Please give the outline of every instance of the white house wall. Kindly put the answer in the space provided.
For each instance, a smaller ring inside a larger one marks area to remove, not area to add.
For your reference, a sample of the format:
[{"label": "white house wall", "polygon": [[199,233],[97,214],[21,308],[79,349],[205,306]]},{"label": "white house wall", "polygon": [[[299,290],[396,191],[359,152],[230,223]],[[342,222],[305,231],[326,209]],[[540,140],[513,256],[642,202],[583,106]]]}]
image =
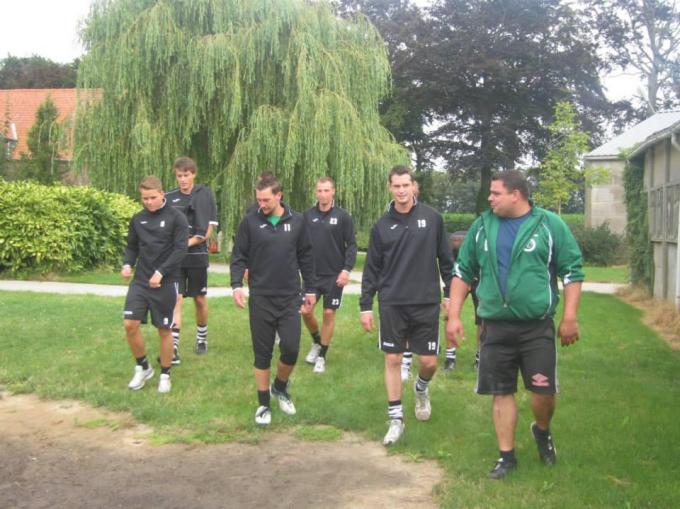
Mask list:
[{"label": "white house wall", "polygon": [[605,184],[586,187],[585,208],[585,225],[589,227],[596,227],[606,222],[608,223],[611,231],[620,234],[625,234],[627,217],[625,202],[623,179],[624,161],[618,160],[604,160],[586,161],[586,167],[601,167],[609,171],[609,181]]}]

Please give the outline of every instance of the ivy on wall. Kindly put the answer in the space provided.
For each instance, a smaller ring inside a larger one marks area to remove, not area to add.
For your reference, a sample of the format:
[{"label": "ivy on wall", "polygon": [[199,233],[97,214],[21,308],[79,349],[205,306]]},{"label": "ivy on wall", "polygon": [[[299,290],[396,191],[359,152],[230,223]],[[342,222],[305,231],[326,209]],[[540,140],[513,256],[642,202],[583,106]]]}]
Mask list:
[{"label": "ivy on wall", "polygon": [[653,280],[653,253],[649,235],[648,206],[647,194],[644,189],[644,165],[642,159],[628,160],[627,154],[621,154],[625,161],[624,174],[624,181],[625,199],[627,214],[627,226],[626,231],[629,250],[629,259],[631,283],[644,286],[651,291]]}]

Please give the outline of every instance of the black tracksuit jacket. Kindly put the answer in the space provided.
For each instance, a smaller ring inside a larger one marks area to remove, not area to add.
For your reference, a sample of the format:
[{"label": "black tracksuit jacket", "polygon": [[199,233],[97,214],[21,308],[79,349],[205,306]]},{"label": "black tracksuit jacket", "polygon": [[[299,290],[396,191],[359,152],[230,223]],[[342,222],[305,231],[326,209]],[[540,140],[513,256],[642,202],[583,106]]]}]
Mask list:
[{"label": "black tracksuit jacket", "polygon": [[145,209],[134,215],[129,223],[127,245],[124,256],[124,265],[136,266],[134,280],[148,287],[148,281],[156,270],[163,275],[162,283],[177,281],[179,274],[179,267],[187,252],[187,244],[189,236],[189,227],[185,215],[168,205],[166,201],[162,207],[153,213]]},{"label": "black tracksuit jacket", "polygon": [[[217,210],[214,195],[209,187],[197,183],[189,196],[185,195],[177,188],[167,192],[165,196],[168,203],[185,215],[189,224],[190,232],[189,237],[196,236],[205,238],[210,224],[218,225]],[[208,242],[203,242],[188,248],[188,252],[181,264],[182,268],[203,267],[209,267]]]},{"label": "black tracksuit jacket", "polygon": [[273,226],[261,211],[247,214],[240,223],[234,244],[230,269],[232,289],[242,287],[245,269],[249,269],[249,287],[251,295],[274,296],[288,296],[301,294],[300,271],[305,285],[305,293],[315,293],[315,284],[314,262],[310,237],[303,216],[282,203],[284,212],[277,225]]},{"label": "black tracksuit jacket", "polygon": [[371,229],[367,256],[362,279],[362,290],[360,300],[361,311],[371,311],[374,294],[378,291],[380,304],[396,305],[436,304],[441,301],[440,277],[444,284],[444,293],[447,298],[452,277],[453,262],[447,240],[447,234],[442,216],[435,209],[416,201],[408,214],[401,214],[396,211],[392,202],[388,210]]},{"label": "black tracksuit jacket", "polygon": [[350,215],[343,209],[334,205],[327,211],[323,212],[319,210],[318,204],[306,210],[303,214],[308,226],[313,247],[315,266],[317,276],[336,276],[343,270],[351,271],[356,263],[357,247],[353,221]]}]

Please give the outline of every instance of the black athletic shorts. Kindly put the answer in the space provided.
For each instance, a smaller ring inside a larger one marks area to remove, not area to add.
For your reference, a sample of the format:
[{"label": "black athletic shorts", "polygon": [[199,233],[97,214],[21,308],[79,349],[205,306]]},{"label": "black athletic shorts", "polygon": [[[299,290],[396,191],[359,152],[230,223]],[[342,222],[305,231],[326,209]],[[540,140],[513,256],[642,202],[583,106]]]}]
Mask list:
[{"label": "black athletic shorts", "polygon": [[286,365],[295,365],[299,351],[301,330],[301,322],[300,307],[303,301],[302,297],[298,295],[288,296],[265,296],[251,295],[249,299],[249,312],[251,335],[254,353],[254,366],[259,369],[269,369],[271,364],[276,332],[278,332],[280,339],[280,360]]},{"label": "black athletic shorts", "polygon": [[160,288],[153,289],[145,286],[133,280],[129,287],[124,308],[124,319],[135,320],[139,320],[145,324],[147,320],[147,314],[150,310],[152,324],[158,328],[171,328],[173,323],[173,315],[178,293],[177,282],[166,282],[162,284]]},{"label": "black athletic shorts", "polygon": [[184,297],[194,297],[207,294],[207,286],[208,276],[207,267],[189,267],[189,268],[180,268],[179,291]]},{"label": "black athletic shorts", "polygon": [[476,391],[479,394],[488,394],[501,395],[514,394],[517,390],[517,374],[520,369],[526,390],[542,394],[555,394],[558,390],[556,363],[555,327],[551,317],[545,319],[525,321],[489,320],[484,319],[482,324],[480,358]]},{"label": "black athletic shorts", "polygon": [[439,322],[440,304],[411,305],[379,305],[380,316],[379,346],[382,351],[389,353],[402,353],[406,350],[418,355],[439,355]]},{"label": "black athletic shorts", "polygon": [[337,275],[335,276],[318,276],[317,281],[317,288],[316,297],[318,303],[321,295],[323,295],[323,309],[329,309],[336,310],[340,308],[342,300],[342,296],[344,288],[336,285]]}]

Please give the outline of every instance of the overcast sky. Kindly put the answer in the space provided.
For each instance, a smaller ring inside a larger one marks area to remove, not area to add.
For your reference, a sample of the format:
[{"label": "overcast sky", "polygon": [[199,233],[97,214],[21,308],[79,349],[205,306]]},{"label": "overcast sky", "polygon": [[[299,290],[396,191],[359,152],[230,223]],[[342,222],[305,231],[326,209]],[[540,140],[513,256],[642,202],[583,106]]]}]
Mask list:
[{"label": "overcast sky", "polygon": [[[4,58],[9,54],[20,57],[27,57],[34,54],[48,58],[57,62],[66,63],[81,55],[82,49],[78,40],[79,23],[87,16],[91,0],[0,0],[0,58]],[[634,96],[638,82],[636,78],[625,76],[611,77],[604,80],[610,99],[619,99]],[[429,0],[416,0],[420,4],[425,4]]]}]

